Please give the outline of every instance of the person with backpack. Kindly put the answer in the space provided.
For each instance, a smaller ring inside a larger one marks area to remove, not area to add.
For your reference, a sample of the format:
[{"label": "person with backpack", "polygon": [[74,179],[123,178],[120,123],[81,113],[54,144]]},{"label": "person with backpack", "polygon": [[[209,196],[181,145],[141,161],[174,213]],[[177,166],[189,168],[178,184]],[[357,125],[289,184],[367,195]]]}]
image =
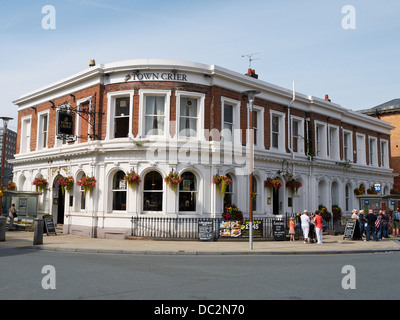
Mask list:
[{"label": "person with backpack", "polygon": [[400,217],[399,208],[395,208],[397,209],[392,212],[392,222],[393,236],[399,236],[399,234],[400,220],[399,222]]}]

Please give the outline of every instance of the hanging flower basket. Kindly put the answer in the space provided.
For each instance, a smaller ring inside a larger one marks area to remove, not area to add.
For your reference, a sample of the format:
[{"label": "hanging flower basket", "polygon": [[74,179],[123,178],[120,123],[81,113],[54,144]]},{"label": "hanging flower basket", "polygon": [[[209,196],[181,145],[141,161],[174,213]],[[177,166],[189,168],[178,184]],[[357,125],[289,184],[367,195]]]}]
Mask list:
[{"label": "hanging flower basket", "polygon": [[279,177],[274,177],[276,178],[268,178],[264,183],[265,188],[274,189],[276,191],[280,189],[283,183],[282,182]]},{"label": "hanging flower basket", "polygon": [[214,174],[212,183],[216,185],[218,194],[222,194],[222,197],[225,198],[225,194],[227,186],[231,184],[232,184],[232,180],[227,177],[228,176],[222,175],[215,175]]},{"label": "hanging flower basket", "polygon": [[6,189],[7,190],[12,191],[16,190],[16,186],[15,182],[14,182],[10,180],[8,183],[8,185]]},{"label": "hanging flower basket", "polygon": [[128,184],[131,188],[134,188],[139,185],[142,181],[139,175],[133,170],[132,169],[129,173],[124,176],[124,179]]},{"label": "hanging flower basket", "polygon": [[293,178],[292,178],[287,182],[286,187],[290,189],[292,194],[297,194],[299,188],[300,189],[302,187],[302,183],[299,181]]},{"label": "hanging flower basket", "polygon": [[356,196],[359,195],[364,195],[365,193],[365,189],[364,185],[361,184],[359,187],[359,188],[354,189],[354,193]]},{"label": "hanging flower basket", "polygon": [[340,219],[342,215],[342,209],[337,205],[333,205],[332,208],[333,220],[336,221],[340,220]]},{"label": "hanging flower basket", "polygon": [[85,198],[88,190],[91,196],[92,194],[93,188],[95,187],[97,182],[95,178],[93,177],[84,177],[78,181],[77,182],[77,186],[82,187],[84,190],[84,192]]},{"label": "hanging flower basket", "polygon": [[241,211],[234,205],[230,205],[232,206],[225,206],[224,211],[224,212],[222,215],[223,220],[228,221],[242,221],[243,219],[243,215]]},{"label": "hanging flower basket", "polygon": [[378,193],[379,192],[375,191],[375,188],[376,187],[372,186],[368,189],[367,190],[367,194],[372,195],[377,195]]},{"label": "hanging flower basket", "polygon": [[62,177],[57,181],[60,186],[61,190],[62,188],[62,192],[63,196],[65,193],[65,189],[69,194],[72,189],[74,184],[74,178],[71,176],[67,176],[69,177]]},{"label": "hanging flower basket", "polygon": [[174,172],[170,172],[169,175],[166,176],[164,180],[169,186],[170,187],[174,189],[175,192],[178,184],[179,185],[183,180],[179,175],[178,173]]},{"label": "hanging flower basket", "polygon": [[394,188],[390,190],[390,194],[393,195],[400,195],[400,189]]},{"label": "hanging flower basket", "polygon": [[48,184],[48,181],[44,178],[35,178],[32,184],[35,185],[36,191],[37,192],[41,192],[45,189]]}]

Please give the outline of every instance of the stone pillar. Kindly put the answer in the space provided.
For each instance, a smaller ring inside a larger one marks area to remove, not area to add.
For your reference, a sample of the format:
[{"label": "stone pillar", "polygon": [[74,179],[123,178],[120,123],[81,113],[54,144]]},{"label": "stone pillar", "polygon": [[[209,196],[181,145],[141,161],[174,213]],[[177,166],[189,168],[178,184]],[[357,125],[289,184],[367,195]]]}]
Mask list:
[{"label": "stone pillar", "polygon": [[34,222],[34,234],[33,245],[43,245],[43,236],[44,224],[44,220],[42,219],[36,219]]},{"label": "stone pillar", "polygon": [[3,216],[0,216],[0,242],[2,242],[6,241],[6,226],[7,218]]}]

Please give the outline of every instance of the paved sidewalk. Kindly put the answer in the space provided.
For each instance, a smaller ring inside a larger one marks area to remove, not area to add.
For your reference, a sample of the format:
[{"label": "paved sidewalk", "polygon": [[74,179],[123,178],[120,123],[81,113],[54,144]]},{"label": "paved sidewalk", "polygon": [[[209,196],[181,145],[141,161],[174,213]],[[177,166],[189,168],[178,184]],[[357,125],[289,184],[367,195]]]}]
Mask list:
[{"label": "paved sidewalk", "polygon": [[323,237],[324,244],[304,244],[301,240],[293,242],[257,241],[253,241],[253,250],[249,250],[249,243],[246,241],[219,241],[215,242],[181,241],[129,240],[101,239],[86,238],[72,235],[43,236],[43,240],[44,244],[39,246],[33,246],[33,232],[25,232],[15,231],[6,233],[6,242],[0,242],[0,248],[13,247],[24,249],[31,249],[57,251],[94,253],[115,254],[138,254],[161,255],[284,255],[307,254],[347,254],[381,252],[400,252],[400,238],[383,239],[382,241],[355,241],[347,239],[343,240],[343,236],[333,236],[327,235]]}]

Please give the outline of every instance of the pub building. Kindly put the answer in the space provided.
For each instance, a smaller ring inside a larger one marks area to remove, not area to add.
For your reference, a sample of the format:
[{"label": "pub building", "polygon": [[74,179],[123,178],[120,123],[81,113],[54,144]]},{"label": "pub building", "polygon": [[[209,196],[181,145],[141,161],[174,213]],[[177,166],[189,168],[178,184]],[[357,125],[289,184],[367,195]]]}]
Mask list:
[{"label": "pub building", "polygon": [[[277,217],[306,210],[315,211],[320,204],[328,208],[337,204],[346,216],[360,205],[354,190],[363,185],[366,189],[378,183],[381,187],[380,195],[388,195],[393,185],[393,173],[390,167],[390,138],[393,127],[386,122],[342,107],[329,99],[304,94],[263,81],[250,68],[246,75],[213,65],[171,60],[144,59],[102,64],[91,63],[90,68],[18,98],[14,103],[18,108],[17,152],[12,163],[14,167],[14,180],[18,191],[39,191],[38,216],[51,214],[56,223],[63,226],[64,233],[103,238],[124,238],[131,233],[132,217],[175,217],[220,218],[225,206],[236,205],[247,217],[249,205],[249,127],[254,128],[254,152],[253,199],[254,217]],[[243,92],[254,89],[260,92],[254,99],[253,122],[249,124],[249,99]],[[229,182],[222,192],[212,179],[218,176]]]}]

